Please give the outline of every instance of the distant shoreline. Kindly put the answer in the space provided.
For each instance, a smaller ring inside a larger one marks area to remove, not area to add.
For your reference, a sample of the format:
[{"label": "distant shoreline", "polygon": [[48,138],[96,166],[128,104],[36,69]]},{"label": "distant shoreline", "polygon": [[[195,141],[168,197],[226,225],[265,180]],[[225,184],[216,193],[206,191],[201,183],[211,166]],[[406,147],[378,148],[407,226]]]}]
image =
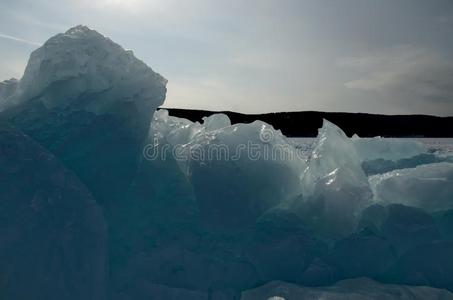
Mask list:
[{"label": "distant shoreline", "polygon": [[322,119],[326,119],[334,123],[343,129],[349,137],[356,133],[361,137],[372,137],[376,136],[389,137],[420,137],[449,138],[453,137],[453,117],[441,117],[426,115],[385,115],[361,113],[329,112],[304,111],[298,112],[283,112],[260,114],[245,114],[227,111],[214,112],[203,110],[199,110],[168,108],[161,108],[169,110],[170,115],[187,119],[201,122],[203,117],[218,113],[223,113],[227,115],[233,123],[248,123],[258,120],[271,124],[274,128],[279,129],[288,137],[315,137],[322,124]]}]

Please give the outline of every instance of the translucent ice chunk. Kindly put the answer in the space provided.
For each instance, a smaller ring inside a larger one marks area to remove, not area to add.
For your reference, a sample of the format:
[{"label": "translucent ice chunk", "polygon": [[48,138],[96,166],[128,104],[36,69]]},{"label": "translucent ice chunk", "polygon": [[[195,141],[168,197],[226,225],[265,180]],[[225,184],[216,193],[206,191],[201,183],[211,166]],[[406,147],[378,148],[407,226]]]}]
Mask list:
[{"label": "translucent ice chunk", "polygon": [[215,114],[208,117],[204,117],[203,120],[203,126],[209,131],[220,129],[226,127],[231,126],[231,124],[230,120],[227,115],[223,114],[219,113],[221,114]]},{"label": "translucent ice chunk", "polygon": [[[324,119],[323,127],[319,131],[318,137],[315,143],[303,181],[305,194],[308,195],[315,193],[317,188],[320,193],[321,189],[333,187],[339,188],[347,185],[366,188],[368,185],[367,178],[362,169],[358,155],[352,142],[339,127]],[[322,188],[318,185],[323,185]]]},{"label": "translucent ice chunk", "polygon": [[250,124],[238,124],[213,131],[202,131],[184,148],[190,152],[186,173],[189,177],[198,199],[202,213],[208,217],[209,221],[221,226],[234,227],[241,224],[252,224],[254,220],[268,209],[300,193],[300,175],[306,165],[304,160],[300,159],[294,146],[287,138],[264,122],[256,121]]},{"label": "translucent ice chunk", "polygon": [[284,136],[269,125],[263,122],[257,121],[250,124],[239,124],[231,125],[226,115],[214,115],[205,119],[203,125],[179,118],[168,116],[167,112],[161,110],[156,114],[152,126],[152,132],[158,144],[168,144],[172,147],[177,147],[176,151],[171,151],[171,156],[178,161],[179,166],[190,182],[194,189],[202,216],[210,223],[219,227],[235,227],[247,224],[251,225],[263,213],[268,209],[301,192],[300,177],[306,165],[305,160],[300,158],[294,144]]},{"label": "translucent ice chunk", "polygon": [[323,127],[319,131],[317,140],[302,179],[303,197],[299,197],[300,207],[303,212],[305,220],[310,223],[317,230],[328,235],[348,234],[354,229],[357,215],[369,202],[372,196],[367,177],[362,169],[358,155],[352,142],[340,128],[324,119]]},{"label": "translucent ice chunk", "polygon": [[196,122],[192,122],[186,119],[169,116],[168,110],[162,109],[155,112],[151,125],[150,136],[153,141],[148,141],[154,143],[163,144],[167,143],[171,145],[171,146],[182,145],[189,143],[197,133],[205,129],[200,123]]},{"label": "translucent ice chunk", "polygon": [[376,200],[386,203],[397,203],[421,208],[429,212],[441,211],[453,208],[453,164],[444,162],[424,165],[413,168],[397,170],[387,173],[370,177],[370,182]]},{"label": "translucent ice chunk", "polygon": [[84,26],[78,26],[51,38],[41,47],[34,51],[31,55],[23,76],[14,95],[14,103],[20,103],[33,99],[42,103],[48,108],[63,107],[71,106],[98,113],[103,113],[122,102],[133,102],[143,114],[151,115],[158,106],[162,104],[165,97],[167,80],[155,72],[133,54],[99,33]]}]

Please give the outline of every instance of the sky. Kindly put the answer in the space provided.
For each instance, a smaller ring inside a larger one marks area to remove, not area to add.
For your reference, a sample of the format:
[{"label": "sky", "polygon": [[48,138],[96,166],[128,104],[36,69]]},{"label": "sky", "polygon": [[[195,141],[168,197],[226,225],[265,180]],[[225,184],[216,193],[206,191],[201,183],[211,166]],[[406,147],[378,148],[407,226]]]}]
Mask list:
[{"label": "sky", "polygon": [[392,114],[412,114],[453,115],[453,0],[208,0],[52,0],[0,0],[0,80],[21,77],[31,52],[52,36],[82,23],[109,37],[127,49],[133,50],[136,56],[169,80],[167,97],[164,106],[213,110],[228,110],[250,113],[309,110],[358,112]]}]

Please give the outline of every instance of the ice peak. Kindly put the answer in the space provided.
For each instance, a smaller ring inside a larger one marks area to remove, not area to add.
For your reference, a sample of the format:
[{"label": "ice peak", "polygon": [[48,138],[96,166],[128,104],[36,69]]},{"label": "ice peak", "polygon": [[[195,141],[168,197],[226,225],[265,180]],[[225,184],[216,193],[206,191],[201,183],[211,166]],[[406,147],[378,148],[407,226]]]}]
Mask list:
[{"label": "ice peak", "polygon": [[[84,25],[79,25],[49,39],[44,45],[33,52],[19,85],[16,102],[22,102],[34,99],[43,102],[47,107],[83,105],[85,109],[97,112],[106,110],[110,106],[120,102],[133,102],[142,106],[154,109],[161,105],[165,96],[167,80],[156,73],[143,62],[135,57],[132,52],[125,49],[108,38]],[[53,92],[56,88],[65,92],[56,96]]]},{"label": "ice peak", "polygon": [[68,30],[63,34],[60,34],[49,40],[49,42],[56,39],[57,40],[64,38],[81,39],[91,39],[95,40],[97,40],[95,39],[108,41],[113,44],[115,44],[103,35],[95,30],[91,29],[88,27],[84,25],[79,25],[74,27],[73,27]]},{"label": "ice peak", "polygon": [[76,26],[71,28],[65,32],[65,34],[70,35],[84,34],[92,32],[96,32],[96,31],[91,29],[87,26],[83,25],[78,25]]}]

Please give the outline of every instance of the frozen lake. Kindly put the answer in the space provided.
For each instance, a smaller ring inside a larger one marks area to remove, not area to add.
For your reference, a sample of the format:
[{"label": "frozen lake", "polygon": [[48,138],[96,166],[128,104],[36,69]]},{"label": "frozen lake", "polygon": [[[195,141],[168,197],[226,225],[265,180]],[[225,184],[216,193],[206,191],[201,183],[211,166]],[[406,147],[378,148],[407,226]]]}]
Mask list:
[{"label": "frozen lake", "polygon": [[[402,139],[414,140],[424,143],[427,147],[430,152],[434,152],[440,154],[444,154],[453,155],[453,138],[404,138]],[[292,138],[292,140],[298,144],[301,149],[305,152],[309,152],[313,143],[316,138]],[[387,138],[390,139],[400,139],[402,138]]]}]

